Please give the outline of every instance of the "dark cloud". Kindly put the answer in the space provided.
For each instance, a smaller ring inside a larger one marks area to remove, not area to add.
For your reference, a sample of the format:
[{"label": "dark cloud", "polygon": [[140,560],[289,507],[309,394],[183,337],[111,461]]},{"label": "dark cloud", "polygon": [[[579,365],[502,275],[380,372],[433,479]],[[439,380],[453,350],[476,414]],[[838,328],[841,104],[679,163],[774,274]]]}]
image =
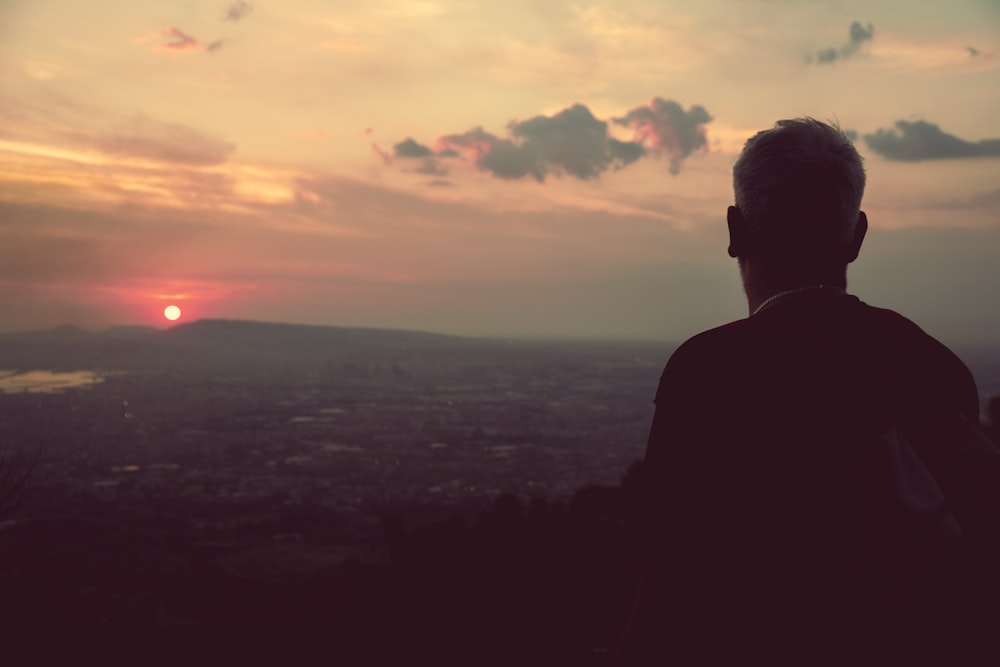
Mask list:
[{"label": "dark cloud", "polygon": [[707,146],[703,126],[712,119],[702,107],[696,106],[686,112],[676,103],[656,98],[648,104],[631,110],[624,117],[612,119],[612,123],[633,129],[633,139],[626,141],[610,136],[609,121],[597,119],[585,105],[576,104],[550,116],[541,115],[508,124],[508,136],[500,137],[478,127],[462,133],[443,136],[437,142],[435,151],[409,138],[395,146],[395,157],[422,159],[427,161],[419,171],[441,175],[445,172],[437,159],[466,155],[480,169],[502,179],[513,180],[529,177],[542,183],[549,174],[568,175],[583,180],[596,178],[609,169],[622,168],[649,154],[668,156],[671,160],[671,173],[678,173],[681,161],[695,150]]},{"label": "dark cloud", "polygon": [[679,173],[681,162],[693,152],[707,146],[704,126],[712,120],[711,116],[702,106],[694,105],[687,112],[676,102],[656,97],[646,104],[633,108],[623,117],[613,119],[617,124],[633,128],[634,134],[633,142],[616,147],[616,151],[630,151],[632,145],[648,146],[651,153],[667,156],[671,163],[670,170],[673,175]]},{"label": "dark cloud", "polygon": [[609,135],[607,123],[594,117],[586,106],[577,104],[549,117],[540,115],[522,122],[510,123],[511,134],[522,141],[521,146],[528,149],[525,153],[535,156],[542,163],[581,179],[593,178],[610,168],[624,166],[640,158],[645,152],[642,144],[617,141]]},{"label": "dark cloud", "polygon": [[851,24],[849,31],[849,45],[855,49],[865,42],[872,39],[874,32],[873,26],[870,22],[866,28],[856,21]]},{"label": "dark cloud", "polygon": [[822,49],[807,57],[807,62],[814,62],[818,64],[830,64],[840,60],[848,58],[856,54],[863,45],[873,39],[874,29],[872,24],[863,25],[856,21],[850,25],[848,41],[839,48],[831,48]]},{"label": "dark cloud", "polygon": [[491,148],[479,157],[476,163],[480,168],[500,178],[510,180],[518,179],[529,176],[540,182],[544,181],[549,170],[547,165],[539,159],[538,152],[530,143],[519,144],[509,139],[494,139]]},{"label": "dark cloud", "polygon": [[253,11],[253,5],[243,0],[237,0],[229,5],[227,9],[223,20],[226,21],[238,22]]},{"label": "dark cloud", "polygon": [[171,40],[160,45],[163,49],[178,51],[188,51],[198,49],[199,43],[195,38],[175,27],[169,27],[163,30],[163,34]]},{"label": "dark cloud", "polygon": [[981,52],[976,48],[971,46],[967,46],[966,49],[969,52],[970,56],[974,57],[979,56]]},{"label": "dark cloud", "polygon": [[434,154],[431,149],[417,142],[411,138],[408,138],[398,143],[393,148],[393,152],[396,157],[411,158],[420,158],[429,157]]},{"label": "dark cloud", "polygon": [[110,135],[94,140],[99,149],[111,154],[193,165],[209,165],[224,162],[234,149],[235,145],[208,136],[185,126],[154,120],[141,115],[137,115],[119,125]]},{"label": "dark cloud", "polygon": [[212,52],[222,48],[225,42],[223,39],[219,39],[208,44],[204,49],[208,52]]},{"label": "dark cloud", "polygon": [[440,152],[446,153],[450,156],[465,154],[469,155],[479,169],[492,172],[494,176],[505,179],[518,179],[530,174],[539,181],[545,180],[546,171],[543,165],[533,164],[535,161],[531,155],[531,150],[514,143],[513,140],[500,138],[478,127],[464,133],[447,135],[439,139]]},{"label": "dark cloud", "polygon": [[839,51],[833,47],[818,51],[815,55],[816,61],[819,64],[828,64],[836,61],[839,57]]},{"label": "dark cloud", "polygon": [[469,155],[479,169],[490,172],[497,177],[508,180],[514,180],[530,176],[541,182],[547,176],[548,167],[539,159],[537,150],[528,142],[518,143],[510,139],[498,137],[478,127],[463,133],[444,136],[438,140],[441,152],[450,155],[463,153]]},{"label": "dark cloud", "polygon": [[440,163],[439,161],[433,158],[425,158],[423,162],[414,170],[418,173],[440,177],[447,176],[449,172],[448,168]]},{"label": "dark cloud", "polygon": [[975,142],[970,142],[944,132],[936,125],[925,121],[902,121],[895,122],[895,129],[880,129],[863,137],[869,148],[887,159],[895,161],[920,161],[938,159],[984,157],[1000,157],[1000,139],[988,139]]}]

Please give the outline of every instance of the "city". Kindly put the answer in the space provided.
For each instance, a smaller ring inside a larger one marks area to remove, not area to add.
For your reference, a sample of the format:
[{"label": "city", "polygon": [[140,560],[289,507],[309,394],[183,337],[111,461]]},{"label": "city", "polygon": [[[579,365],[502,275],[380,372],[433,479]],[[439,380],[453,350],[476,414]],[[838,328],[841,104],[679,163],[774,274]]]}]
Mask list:
[{"label": "city", "polygon": [[[255,591],[254,619],[232,612],[222,620],[192,600],[205,596],[204,578],[271,590],[303,579],[341,578],[345,567],[387,568],[405,528],[415,536],[447,526],[481,529],[495,515],[545,521],[580,510],[582,488],[617,512],[616,500],[598,490],[615,488],[643,453],[656,383],[671,347],[663,344],[487,340],[414,333],[204,321],[167,330],[56,331],[50,336],[7,336],[0,359],[2,369],[50,368],[49,386],[62,376],[89,384],[55,391],[23,390],[0,395],[2,428],[12,449],[35,456],[22,500],[0,532],[0,552],[8,585],[36,583],[52,573],[25,574],[26,567],[67,568],[79,578],[48,605],[91,610],[79,617],[114,624],[139,617],[132,607],[143,599],[153,608],[145,616],[153,625],[251,623],[270,617]],[[23,604],[8,612],[28,619]],[[594,519],[616,524],[617,516]]]}]

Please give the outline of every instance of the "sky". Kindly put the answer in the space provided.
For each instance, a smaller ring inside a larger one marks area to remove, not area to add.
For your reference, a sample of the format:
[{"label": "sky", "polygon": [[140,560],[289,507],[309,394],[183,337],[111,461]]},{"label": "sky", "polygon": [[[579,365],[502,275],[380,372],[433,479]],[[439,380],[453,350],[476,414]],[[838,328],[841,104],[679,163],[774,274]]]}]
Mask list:
[{"label": "sky", "polygon": [[726,253],[725,209],[732,203],[731,168],[746,138],[782,118],[809,116],[840,123],[865,159],[868,181],[863,207],[872,226],[860,257],[849,273],[849,290],[871,304],[898,310],[947,343],[1000,343],[1000,1],[986,0],[916,3],[907,0],[634,0],[596,1],[478,0],[160,0],[0,0],[0,331],[36,330],[67,324],[95,328],[118,324],[165,326],[164,306],[177,304],[184,320],[220,318],[426,330],[467,335],[682,340],[703,329],[747,316],[736,264]]}]

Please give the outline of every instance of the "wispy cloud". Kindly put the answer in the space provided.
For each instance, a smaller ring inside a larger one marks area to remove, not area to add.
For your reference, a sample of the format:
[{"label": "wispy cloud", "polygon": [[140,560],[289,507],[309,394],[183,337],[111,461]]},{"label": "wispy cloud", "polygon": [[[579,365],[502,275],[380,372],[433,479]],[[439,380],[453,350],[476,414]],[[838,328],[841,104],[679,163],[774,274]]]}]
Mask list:
[{"label": "wispy cloud", "polygon": [[837,48],[831,47],[820,50],[806,57],[808,62],[820,65],[833,63],[837,61],[849,58],[857,54],[862,46],[873,39],[874,29],[872,24],[863,25],[856,20],[849,26],[849,37],[847,42]]},{"label": "wispy cloud", "polygon": [[983,51],[975,47],[964,46],[946,38],[930,39],[915,39],[895,34],[882,34],[878,42],[871,47],[872,65],[888,71],[919,71],[931,73],[935,75],[972,75],[1000,68],[1000,63],[993,57],[994,53]]},{"label": "wispy cloud", "polygon": [[894,129],[879,129],[874,133],[864,135],[863,139],[869,148],[889,160],[913,162],[939,159],[985,157],[1000,157],[1000,139],[986,139],[975,142],[964,140],[944,132],[935,124],[924,121],[912,121],[899,120],[894,125]]},{"label": "wispy cloud", "polygon": [[158,48],[171,51],[194,51],[199,49],[199,43],[195,38],[175,27],[168,27],[163,30],[163,35],[167,37],[169,41],[161,43]]},{"label": "wispy cloud", "polygon": [[[498,136],[480,127],[463,132],[439,137],[433,149],[409,137],[395,145],[392,153],[396,158],[425,161],[417,171],[439,175],[448,173],[439,160],[465,156],[479,169],[505,180],[516,180],[528,177],[542,183],[550,174],[571,176],[583,180],[596,178],[610,169],[620,169],[646,156],[664,156],[670,159],[670,172],[677,175],[683,160],[694,151],[707,147],[704,126],[713,119],[703,107],[696,106],[685,112],[676,102],[655,98],[648,103],[635,107],[622,116],[607,121],[596,118],[586,105],[576,104],[550,116],[542,115],[509,123],[507,136]],[[614,137],[611,131],[612,125],[633,129],[632,140],[624,140]]]},{"label": "wispy cloud", "polygon": [[223,20],[226,21],[238,22],[253,11],[253,5],[243,0],[236,0],[227,7]]},{"label": "wispy cloud", "polygon": [[373,142],[371,144],[371,148],[374,153],[380,157],[384,165],[387,166],[391,165],[392,161],[392,157],[390,153],[381,148],[377,143]]},{"label": "wispy cloud", "polygon": [[[160,50],[179,52],[202,51],[209,53],[217,51],[225,45],[225,39],[220,38],[204,44],[193,36],[175,27],[169,27],[162,30],[162,35],[168,38],[168,41],[159,43],[156,48]],[[223,22],[238,22],[253,11],[253,5],[243,0],[237,0],[228,6],[223,17]]]},{"label": "wispy cloud", "polygon": [[226,160],[235,148],[233,144],[208,136],[186,126],[155,120],[142,115],[137,115],[121,123],[110,135],[96,138],[95,142],[98,148],[109,154],[137,157],[156,161],[198,165],[218,164]]}]

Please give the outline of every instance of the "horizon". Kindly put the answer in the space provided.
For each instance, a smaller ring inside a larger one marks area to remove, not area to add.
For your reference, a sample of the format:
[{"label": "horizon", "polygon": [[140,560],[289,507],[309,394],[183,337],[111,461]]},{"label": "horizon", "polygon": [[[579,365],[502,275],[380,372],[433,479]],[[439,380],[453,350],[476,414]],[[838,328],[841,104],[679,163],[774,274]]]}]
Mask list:
[{"label": "horizon", "polygon": [[139,329],[151,332],[163,332],[201,324],[222,323],[329,329],[361,331],[383,331],[410,334],[423,334],[443,337],[490,341],[565,342],[622,343],[677,345],[683,341],[639,338],[605,338],[542,336],[471,335],[432,330],[358,325],[343,325],[332,323],[322,324],[284,321],[205,317],[194,320],[179,321],[162,324],[118,323],[104,326],[88,327],[70,323],[39,329],[0,331],[0,336],[23,336],[69,330],[98,334],[120,329]]},{"label": "horizon", "polygon": [[860,258],[848,273],[849,290],[870,305],[894,309],[949,346],[1000,343],[1000,216],[1000,39],[1000,5],[979,0],[915,8],[903,0],[798,3],[781,0],[688,3],[647,0],[536,3],[519,0],[501,6],[455,0],[380,0],[344,7],[306,0],[137,5],[121,0],[4,4],[0,14],[0,161],[0,332],[42,330],[68,323],[85,328],[163,325],[166,305],[180,306],[183,321],[209,318],[423,331],[492,338],[676,341],[747,315],[737,264],[726,255],[726,209],[732,202],[731,168],[746,139],[782,118],[808,116],[838,122],[864,157],[868,183],[862,205],[872,225]]},{"label": "horizon", "polygon": [[[333,323],[312,323],[270,320],[257,320],[234,318],[206,318],[158,324],[122,323],[99,326],[85,326],[69,323],[44,328],[0,331],[0,336],[26,336],[72,330],[90,334],[99,334],[121,329],[137,329],[155,333],[160,333],[201,324],[222,323],[284,327],[296,327],[356,331],[378,331],[436,336],[468,340],[505,342],[542,343],[618,344],[657,345],[676,347],[684,343],[683,339],[633,337],[621,336],[598,337],[547,335],[496,335],[468,334],[426,329],[358,325],[345,325]],[[959,357],[969,354],[1000,354],[1000,340],[985,340],[961,341],[948,344]],[[991,382],[995,371],[1000,372],[1000,362],[992,357],[988,359],[976,358],[975,363],[963,358],[976,375],[988,364]],[[996,376],[997,391],[1000,391],[1000,375]]]}]

